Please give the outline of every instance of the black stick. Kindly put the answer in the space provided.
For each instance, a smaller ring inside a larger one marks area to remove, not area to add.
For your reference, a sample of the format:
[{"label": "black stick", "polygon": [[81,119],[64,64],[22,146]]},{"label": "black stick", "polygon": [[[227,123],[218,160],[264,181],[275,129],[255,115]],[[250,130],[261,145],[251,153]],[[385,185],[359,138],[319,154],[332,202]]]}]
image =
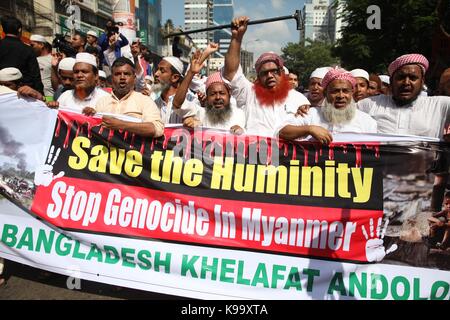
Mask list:
[{"label": "black stick", "polygon": [[[268,23],[278,21],[291,19],[295,19],[297,22],[297,30],[301,30],[302,26],[302,18],[300,10],[296,10],[295,14],[287,16],[277,17],[259,20],[250,21],[247,25],[253,25],[257,24]],[[228,24],[226,25],[222,25],[211,27],[201,29],[186,31],[175,33],[170,34],[164,37],[167,38],[173,37],[177,36],[203,32],[222,29],[231,28],[232,28],[232,24]]]}]

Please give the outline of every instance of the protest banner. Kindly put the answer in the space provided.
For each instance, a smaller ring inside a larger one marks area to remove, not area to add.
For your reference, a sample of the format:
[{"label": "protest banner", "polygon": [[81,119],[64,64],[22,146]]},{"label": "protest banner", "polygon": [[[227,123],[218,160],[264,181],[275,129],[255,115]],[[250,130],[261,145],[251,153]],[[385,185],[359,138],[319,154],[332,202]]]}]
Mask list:
[{"label": "protest banner", "polygon": [[167,127],[162,138],[143,138],[124,131],[102,128],[100,119],[62,110],[56,111],[18,98],[13,94],[0,95],[0,105],[3,111],[0,121],[0,228],[0,256],[12,260],[46,270],[90,280],[160,293],[204,299],[449,299],[450,278],[448,252],[434,246],[440,240],[429,236],[430,200],[433,182],[429,169],[437,154],[448,153],[447,145],[428,138],[346,134],[336,135],[333,144],[326,146],[309,141],[288,142],[266,137],[241,136],[205,129],[190,131],[181,127]]}]

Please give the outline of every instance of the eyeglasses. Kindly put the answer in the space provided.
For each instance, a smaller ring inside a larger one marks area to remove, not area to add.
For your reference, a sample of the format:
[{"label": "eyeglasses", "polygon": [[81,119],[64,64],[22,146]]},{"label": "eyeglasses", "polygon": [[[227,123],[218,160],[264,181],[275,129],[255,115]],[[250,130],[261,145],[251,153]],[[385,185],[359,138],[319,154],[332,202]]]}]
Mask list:
[{"label": "eyeglasses", "polygon": [[281,70],[279,69],[272,69],[268,70],[260,71],[259,74],[260,77],[266,77],[270,74],[268,73],[272,73],[272,75],[280,76],[279,75],[281,74]]}]

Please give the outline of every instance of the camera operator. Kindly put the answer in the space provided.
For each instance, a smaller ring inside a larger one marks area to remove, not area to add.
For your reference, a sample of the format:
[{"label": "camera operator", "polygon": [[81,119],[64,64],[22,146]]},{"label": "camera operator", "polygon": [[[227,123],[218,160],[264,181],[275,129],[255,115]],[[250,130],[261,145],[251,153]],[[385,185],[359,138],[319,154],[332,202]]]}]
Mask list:
[{"label": "camera operator", "polygon": [[71,40],[67,40],[65,35],[60,34],[56,34],[54,39],[52,43],[52,47],[56,49],[56,53],[55,51],[52,52],[52,56],[53,55],[57,54],[60,58],[61,59],[68,57],[70,57],[75,58],[77,51],[73,48],[71,44]]},{"label": "camera operator", "polygon": [[99,44],[102,50],[104,62],[110,69],[116,59],[122,56],[121,48],[127,46],[129,43],[127,39],[121,34],[120,34],[118,25],[112,20],[108,20],[105,31],[99,38]]}]

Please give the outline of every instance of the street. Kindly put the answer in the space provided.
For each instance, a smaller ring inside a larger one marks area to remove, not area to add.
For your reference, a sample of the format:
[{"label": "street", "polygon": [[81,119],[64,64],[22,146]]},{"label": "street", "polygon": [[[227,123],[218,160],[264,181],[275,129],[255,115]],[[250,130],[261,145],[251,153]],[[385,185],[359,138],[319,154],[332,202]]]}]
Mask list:
[{"label": "street", "polygon": [[67,277],[53,273],[49,273],[21,264],[10,261],[7,261],[6,277],[7,281],[6,285],[0,286],[0,300],[124,300],[128,299],[133,300],[168,300],[179,299],[178,297],[143,291],[125,288],[89,281],[81,280],[81,290],[69,290],[66,285]]}]

